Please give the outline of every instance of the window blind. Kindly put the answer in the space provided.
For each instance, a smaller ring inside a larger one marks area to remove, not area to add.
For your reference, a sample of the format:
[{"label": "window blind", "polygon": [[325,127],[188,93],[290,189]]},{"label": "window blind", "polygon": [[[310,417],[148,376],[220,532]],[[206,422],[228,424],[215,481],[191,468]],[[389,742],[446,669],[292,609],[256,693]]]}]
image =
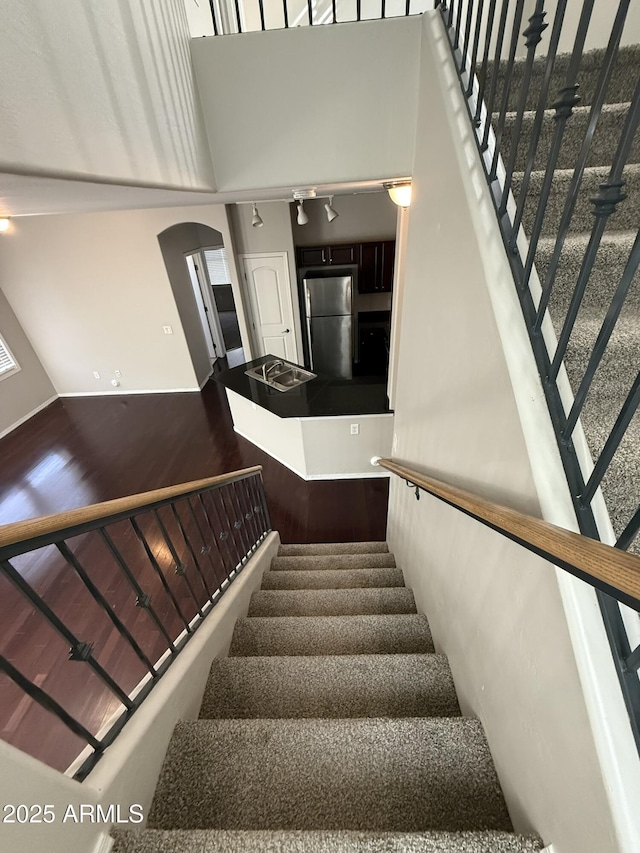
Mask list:
[{"label": "window blind", "polygon": [[210,282],[212,286],[230,284],[230,276],[226,252],[225,248],[210,250],[205,250],[204,255]]},{"label": "window blind", "polygon": [[0,336],[0,378],[19,369],[19,366],[13,357],[3,339]]}]

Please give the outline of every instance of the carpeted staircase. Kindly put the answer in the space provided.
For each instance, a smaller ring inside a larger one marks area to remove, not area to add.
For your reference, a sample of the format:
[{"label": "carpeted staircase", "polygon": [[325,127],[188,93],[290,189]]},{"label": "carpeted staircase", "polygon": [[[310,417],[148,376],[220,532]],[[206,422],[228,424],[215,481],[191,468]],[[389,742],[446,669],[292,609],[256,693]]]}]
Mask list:
[{"label": "carpeted staircase", "polygon": [[434,649],[426,617],[417,614],[412,592],[404,587],[402,574],[384,543],[359,543],[351,545],[283,545],[251,601],[248,617],[237,621],[228,658],[214,661],[198,720],[177,723],[158,784],[146,831],[116,831],[114,853],[204,853],[246,851],[269,853],[384,853],[393,850],[415,853],[533,853],[542,847],[538,840],[514,835],[480,722],[461,716],[448,664]]},{"label": "carpeted staircase", "polygon": [[[600,183],[607,179],[638,78],[640,46],[621,48],[592,143],[579,197],[561,257],[549,310],[557,335],[561,331],[594,222],[592,198],[597,195]],[[640,223],[640,132],[636,137],[624,174],[626,199],[610,217],[564,361],[574,394],[582,378],[593,346],[626,263]],[[597,460],[640,367],[640,325],[638,321],[640,275],[636,275],[627,302],[596,374],[582,414],[582,423],[593,458]],[[578,78],[581,100],[567,124],[535,261],[540,279],[544,281],[553,250],[569,184],[582,144],[605,51],[597,50],[583,55]],[[640,503],[640,416],[636,414],[601,486],[616,533],[620,534]],[[553,108],[546,113],[523,223],[524,231],[530,235],[555,125]],[[536,60],[523,128],[518,144],[518,153],[513,185],[514,196],[518,199],[544,68],[544,60]],[[554,101],[566,75],[569,56],[557,57],[549,95],[549,105]],[[515,111],[524,63],[516,63],[508,108]],[[516,116],[512,111],[508,116],[502,146],[507,158]],[[500,103],[501,79],[496,103]]]}]

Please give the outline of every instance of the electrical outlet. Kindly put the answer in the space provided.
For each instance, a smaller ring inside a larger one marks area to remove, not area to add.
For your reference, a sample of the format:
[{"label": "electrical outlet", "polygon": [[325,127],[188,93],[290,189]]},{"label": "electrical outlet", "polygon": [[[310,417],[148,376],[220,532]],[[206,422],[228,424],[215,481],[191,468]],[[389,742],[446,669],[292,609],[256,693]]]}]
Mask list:
[{"label": "electrical outlet", "polygon": [[114,372],[114,376],[119,379],[122,378],[122,373],[120,370],[116,369]]},{"label": "electrical outlet", "polygon": [[101,379],[100,378],[100,373],[97,371],[93,371],[93,377],[97,380]]},{"label": "electrical outlet", "polygon": [[163,333],[166,335],[172,335],[173,333],[173,329],[171,325],[166,325],[162,327],[163,329]]},{"label": "electrical outlet", "polygon": [[351,424],[350,431],[351,435],[358,435],[360,431],[360,425],[358,424]]}]

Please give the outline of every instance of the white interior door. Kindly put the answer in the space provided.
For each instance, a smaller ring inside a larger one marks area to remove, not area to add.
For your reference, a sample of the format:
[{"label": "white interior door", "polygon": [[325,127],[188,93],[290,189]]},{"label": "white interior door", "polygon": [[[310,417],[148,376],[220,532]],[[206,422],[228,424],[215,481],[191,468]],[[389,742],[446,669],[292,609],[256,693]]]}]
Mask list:
[{"label": "white interior door", "polygon": [[211,297],[211,292],[206,275],[205,266],[199,253],[193,253],[185,257],[191,280],[198,310],[202,325],[209,356],[212,362],[217,358],[225,355],[225,348],[215,306]]},{"label": "white interior door", "polygon": [[297,362],[297,350],[288,264],[286,253],[270,253],[241,255],[252,312],[256,343],[260,355],[272,354],[293,362]]}]

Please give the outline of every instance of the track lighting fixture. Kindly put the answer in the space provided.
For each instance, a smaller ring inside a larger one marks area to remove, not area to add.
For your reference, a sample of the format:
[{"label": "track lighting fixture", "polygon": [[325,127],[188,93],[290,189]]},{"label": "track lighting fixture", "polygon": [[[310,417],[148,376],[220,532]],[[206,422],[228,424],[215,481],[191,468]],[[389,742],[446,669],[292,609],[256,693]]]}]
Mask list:
[{"label": "track lighting fixture", "polygon": [[303,202],[300,198],[297,203],[297,223],[300,225],[306,225],[309,220],[307,215],[304,210],[303,206]]},{"label": "track lighting fixture", "polygon": [[326,212],[328,221],[331,222],[340,215],[338,213],[333,207],[333,196],[329,196],[329,202],[324,204],[324,208]]},{"label": "track lighting fixture", "polygon": [[387,190],[392,201],[397,205],[403,208],[409,207],[411,200],[412,186],[410,181],[400,181],[396,182],[391,182],[383,184],[384,188]]},{"label": "track lighting fixture", "polygon": [[252,212],[252,219],[251,223],[254,228],[263,227],[264,223],[258,211],[258,210],[256,205],[254,201]]}]

